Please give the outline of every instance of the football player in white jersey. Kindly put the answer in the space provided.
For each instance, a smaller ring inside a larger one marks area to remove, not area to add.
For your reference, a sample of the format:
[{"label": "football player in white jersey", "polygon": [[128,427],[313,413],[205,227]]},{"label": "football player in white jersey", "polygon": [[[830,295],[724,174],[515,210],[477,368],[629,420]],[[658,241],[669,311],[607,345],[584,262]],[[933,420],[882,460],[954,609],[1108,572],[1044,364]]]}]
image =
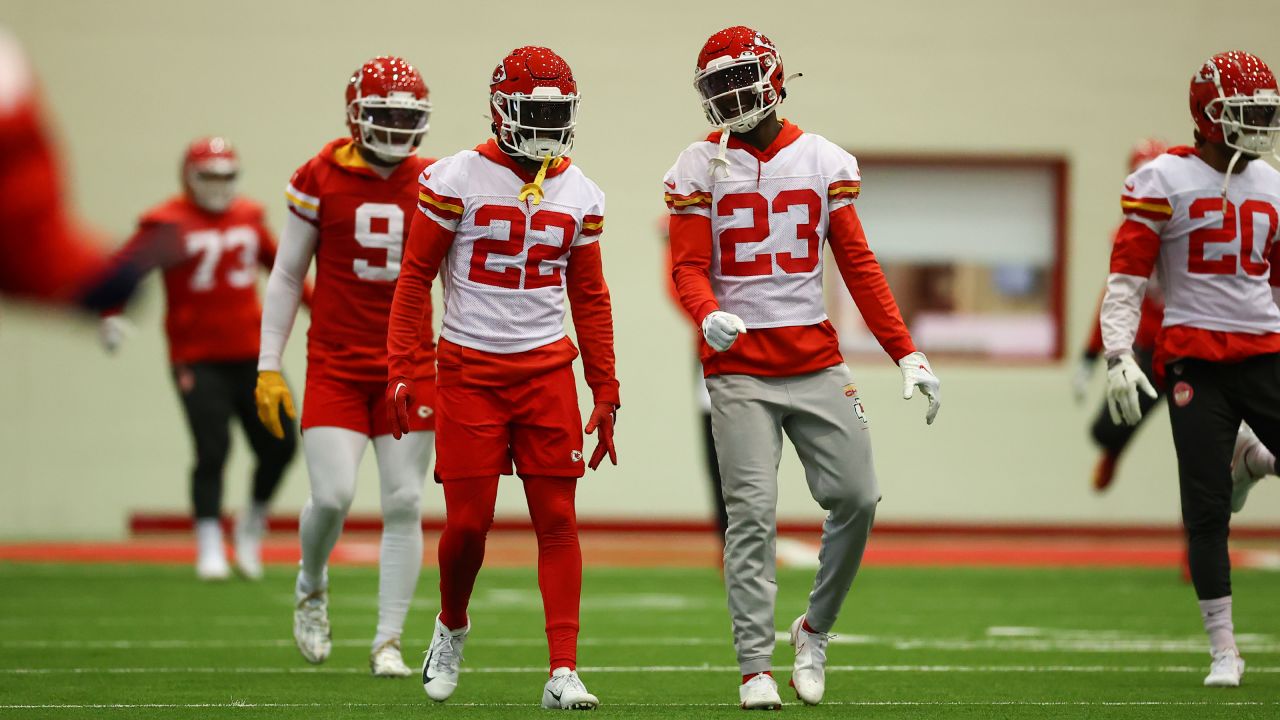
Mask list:
[{"label": "football player in white jersey", "polygon": [[[1280,314],[1274,296],[1280,283],[1280,173],[1258,158],[1273,153],[1280,128],[1280,98],[1275,77],[1263,61],[1247,52],[1233,51],[1212,56],[1190,80],[1190,105],[1195,127],[1195,147],[1176,147],[1127,177],[1121,203],[1126,218],[1112,251],[1110,274],[1100,314],[1103,341],[1108,362],[1108,401],[1113,419],[1135,425],[1141,417],[1140,394],[1155,395],[1153,386],[1134,360],[1132,348],[1148,278],[1156,271],[1167,304],[1153,363],[1156,380],[1168,384],[1170,419],[1178,457],[1182,512],[1188,540],[1191,574],[1213,655],[1205,686],[1238,687],[1245,667],[1234,641],[1228,536],[1230,516],[1259,477],[1275,472],[1273,450],[1280,447]],[[1240,426],[1243,420],[1254,428],[1262,442]]]},{"label": "football player in white jersey", "polygon": [[559,55],[541,46],[514,50],[496,67],[489,87],[495,139],[437,162],[420,175],[419,213],[415,213],[392,309],[387,340],[390,366],[387,398],[392,426],[407,431],[415,389],[410,359],[429,303],[431,282],[441,272],[445,309],[438,356],[437,449],[436,480],[443,485],[448,519],[439,544],[441,609],[423,669],[424,690],[435,701],[445,701],[456,688],[463,646],[470,628],[468,603],[483,557],[500,475],[516,473],[522,480],[538,544],[538,573],[545,614],[551,677],[543,688],[542,706],[554,709],[594,709],[598,703],[575,672],[582,568],[574,505],[577,480],[584,474],[583,434],[572,364],[579,352],[564,330],[565,298],[567,294],[595,407],[584,430],[599,435],[589,466],[595,470],[606,455],[616,464],[612,435],[619,394],[615,371],[610,296],[602,274],[599,240],[603,225],[604,194],[566,155],[572,144],[579,96],[570,67]]},{"label": "football player in white jersey", "polygon": [[800,701],[816,705],[824,695],[826,641],[859,566],[880,496],[872,461],[867,417],[823,305],[823,246],[829,241],[841,274],[869,328],[903,373],[905,399],[918,388],[930,399],[926,419],[931,424],[939,408],[939,386],[924,355],[915,349],[881,269],[868,245],[853,203],[861,186],[856,160],[838,146],[777,117],[776,108],[785,96],[782,60],[773,42],[755,30],[737,25],[710,36],[699,54],[694,83],[709,121],[718,131],[683,151],[664,179],[670,224],[673,276],[683,306],[704,333],[701,355],[712,405],[712,421],[728,517],[724,572],[742,681],[738,698],[743,709],[776,709],[782,705],[773,676],[777,472],[784,431],[798,451],[813,498],[826,510],[819,570],[806,609],[789,627],[795,658],[791,682]]}]

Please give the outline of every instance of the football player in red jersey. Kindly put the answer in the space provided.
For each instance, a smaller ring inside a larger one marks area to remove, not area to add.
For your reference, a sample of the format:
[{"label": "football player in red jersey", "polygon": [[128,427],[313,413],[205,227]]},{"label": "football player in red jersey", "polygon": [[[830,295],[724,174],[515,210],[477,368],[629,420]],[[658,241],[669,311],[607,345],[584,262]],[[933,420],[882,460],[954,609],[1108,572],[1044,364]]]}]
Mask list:
[{"label": "football player in red jersey", "polygon": [[[181,168],[182,193],[146,211],[139,221],[139,231],[124,250],[125,254],[156,225],[169,225],[179,231],[186,254],[163,269],[167,303],[166,324],[173,375],[192,435],[196,454],[191,487],[197,538],[197,576],[206,580],[227,579],[229,572],[220,523],[223,468],[230,448],[229,421],[237,416],[256,457],[251,506],[238,517],[235,530],[235,567],[245,578],[258,579],[262,573],[260,545],[266,525],[267,505],[297,449],[291,422],[282,438],[273,437],[257,419],[254,397],[261,311],[257,290],[258,266],[271,267],[277,249],[260,204],[235,194],[240,161],[231,145],[221,137],[194,140],[186,150]],[[118,307],[103,316],[100,336],[108,351],[115,351],[127,332]]]},{"label": "football player in red jersey", "polygon": [[698,55],[694,84],[714,133],[684,150],[664,179],[670,222],[673,277],[684,308],[703,332],[702,360],[712,405],[712,421],[728,518],[724,572],[742,681],[738,698],[743,709],[780,709],[781,702],[771,671],[775,637],[777,472],[784,432],[792,441],[803,464],[812,496],[828,513],[823,530],[820,565],[807,608],[789,627],[795,658],[791,682],[800,701],[814,705],[823,699],[828,636],[857,572],[880,496],[872,460],[867,418],[823,303],[823,245],[829,243],[844,281],[870,329],[902,373],[905,399],[918,389],[930,399],[925,421],[932,423],[939,407],[939,385],[923,353],[917,351],[863,230],[853,202],[861,189],[857,160],[836,145],[777,117],[777,105],[785,98],[783,62],[773,42],[755,30],[738,25],[711,35]]},{"label": "football player in red jersey", "polygon": [[[1273,451],[1280,448],[1280,316],[1276,301],[1280,280],[1280,172],[1258,158],[1274,152],[1280,129],[1280,95],[1275,76],[1263,61],[1247,52],[1233,51],[1212,56],[1192,78],[1189,93],[1196,146],[1174,148],[1126,178],[1121,204],[1126,218],[1115,241],[1100,319],[1108,367],[1108,402],[1113,420],[1136,425],[1142,414],[1139,391],[1153,398],[1156,391],[1133,355],[1147,279],[1158,270],[1166,308],[1153,363],[1156,379],[1168,383],[1168,406],[1179,467],[1182,512],[1189,548],[1190,570],[1213,657],[1205,686],[1238,687],[1245,667],[1234,641],[1228,535],[1231,512],[1241,506],[1251,482],[1275,471]],[[1254,428],[1262,442],[1240,428],[1243,420]]]},{"label": "football player in red jersey", "polygon": [[427,87],[417,69],[399,57],[375,57],[356,70],[345,91],[349,136],[334,140],[293,174],[286,191],[289,213],[268,286],[263,318],[257,395],[260,418],[277,437],[284,434],[279,411],[294,415],[294,404],[281,374],[281,357],[294,321],[309,264],[314,256],[317,268],[307,348],[308,365],[301,428],[312,493],[299,522],[302,559],[296,585],[294,633],[299,650],[310,663],[322,663],[330,654],[327,563],[353,498],[359,463],[371,440],[379,468],[383,525],[380,556],[379,617],[370,662],[374,676],[405,677],[413,674],[401,658],[400,639],[422,560],[420,495],[433,445],[434,348],[429,311],[425,315],[405,371],[419,389],[402,438],[393,438],[382,398],[387,376],[386,340],[388,315],[400,269],[406,230],[417,205],[417,177],[433,161],[417,157],[416,151],[428,129],[430,106]]},{"label": "football player in red jersey", "polygon": [[176,233],[168,226],[157,226],[136,241],[131,252],[112,255],[92,232],[80,225],[65,206],[59,163],[36,87],[36,81],[21,46],[9,32],[0,27],[0,229],[0,294],[20,299],[74,305],[93,310],[104,310],[125,301],[143,275],[178,251]]},{"label": "football player in red jersey", "polygon": [[594,407],[584,431],[599,435],[589,466],[594,470],[607,454],[616,464],[612,433],[620,394],[615,376],[611,303],[601,266],[599,239],[603,227],[604,195],[566,155],[572,143],[580,94],[569,65],[545,47],[522,47],[505,57],[494,71],[489,90],[495,139],[441,160],[421,174],[418,211],[412,223],[402,278],[396,290],[387,342],[389,360],[388,411],[397,434],[412,430],[412,409],[425,389],[413,379],[415,348],[422,342],[432,282],[441,271],[445,306],[439,350],[437,476],[446,496],[446,524],[439,547],[441,609],[423,668],[424,690],[435,701],[445,701],[456,688],[463,645],[471,628],[467,605],[483,559],[500,476],[516,471],[523,484],[538,544],[538,578],[543,601],[552,675],[543,687],[542,706],[554,709],[593,709],[598,702],[575,673],[582,566],[575,514],[575,486],[584,473],[582,428],[572,364],[579,351],[565,334],[564,301],[568,297]]},{"label": "football player in red jersey", "polygon": [[[1105,402],[1099,410],[1091,427],[1091,436],[1102,452],[1093,474],[1092,485],[1095,491],[1101,492],[1107,489],[1113,481],[1119,459],[1138,427],[1113,421]],[[1134,354],[1145,373],[1150,373],[1151,361],[1156,336],[1163,318],[1163,303],[1156,283],[1150,283],[1142,305],[1142,314],[1134,344]],[[1095,314],[1093,327],[1072,379],[1072,390],[1077,403],[1083,402],[1098,359],[1103,351],[1101,327]],[[1165,152],[1168,148],[1164,142],[1154,139],[1146,139],[1135,145],[1130,152],[1129,170],[1130,174]],[[1142,396],[1140,400],[1144,417],[1159,399]]]}]

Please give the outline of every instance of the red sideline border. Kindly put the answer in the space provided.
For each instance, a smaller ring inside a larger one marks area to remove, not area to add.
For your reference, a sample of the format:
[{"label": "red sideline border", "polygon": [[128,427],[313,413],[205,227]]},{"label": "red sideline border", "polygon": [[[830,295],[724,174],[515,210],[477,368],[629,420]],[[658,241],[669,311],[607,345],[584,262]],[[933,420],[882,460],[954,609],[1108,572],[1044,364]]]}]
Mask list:
[{"label": "red sideline border", "polygon": [[[876,534],[907,536],[942,535],[980,537],[1065,537],[1098,539],[1117,538],[1180,538],[1184,532],[1179,525],[1096,525],[1029,523],[908,523],[883,522],[875,525]],[[578,529],[591,532],[656,534],[677,533],[709,533],[714,531],[713,522],[699,520],[609,518],[579,518]],[[133,536],[191,532],[193,525],[191,517],[179,514],[137,512],[130,516],[129,529]],[[349,532],[377,532],[381,530],[381,519],[375,515],[351,515],[347,519],[343,528]],[[1232,527],[1232,536],[1237,539],[1280,539],[1280,527]],[[778,531],[783,534],[821,534],[821,524],[815,521],[778,521]],[[518,531],[533,530],[528,518],[495,518],[492,529],[496,531]],[[297,516],[272,516],[268,522],[270,530],[276,532],[296,532],[298,528]],[[444,526],[444,517],[424,517],[422,524],[425,531],[441,531]],[[230,530],[231,518],[223,518],[224,525]]]}]

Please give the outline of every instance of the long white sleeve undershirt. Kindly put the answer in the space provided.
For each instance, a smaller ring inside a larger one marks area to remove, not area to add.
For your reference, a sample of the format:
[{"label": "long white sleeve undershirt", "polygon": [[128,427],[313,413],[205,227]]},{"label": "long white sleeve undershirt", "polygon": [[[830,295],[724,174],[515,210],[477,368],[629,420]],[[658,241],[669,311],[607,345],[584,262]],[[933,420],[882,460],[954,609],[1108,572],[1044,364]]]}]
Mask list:
[{"label": "long white sleeve undershirt", "polygon": [[282,355],[296,318],[308,269],[316,250],[318,232],[316,227],[289,212],[280,238],[278,251],[267,284],[263,308],[258,371],[280,371]]},{"label": "long white sleeve undershirt", "polygon": [[1133,345],[1140,322],[1142,304],[1148,279],[1140,276],[1117,273],[1112,273],[1108,277],[1105,293],[1100,312],[1100,323],[1105,355],[1109,359],[1132,353]]}]

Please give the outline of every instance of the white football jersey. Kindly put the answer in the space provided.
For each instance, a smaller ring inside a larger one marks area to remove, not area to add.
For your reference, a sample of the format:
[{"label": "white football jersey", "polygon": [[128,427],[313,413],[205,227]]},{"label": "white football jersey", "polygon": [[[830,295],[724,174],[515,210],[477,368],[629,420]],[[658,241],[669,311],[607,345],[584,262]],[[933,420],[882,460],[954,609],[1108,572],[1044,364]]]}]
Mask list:
[{"label": "white football jersey", "polygon": [[437,161],[421,174],[419,212],[456,234],[441,269],[444,306],[441,337],[464,347],[507,354],[532,350],[565,337],[565,275],[571,249],[596,242],[603,226],[604,194],[574,164],[542,181],[544,196],[539,204],[516,199],[524,182],[511,170],[470,149]]},{"label": "white football jersey", "polygon": [[1144,224],[1160,235],[1161,245],[1156,271],[1166,305],[1163,326],[1186,326],[1210,330],[1256,334],[1280,332],[1280,314],[1270,289],[1270,252],[1280,230],[1280,173],[1260,159],[1250,162],[1242,173],[1231,177],[1225,202],[1221,192],[1224,176],[1189,151],[1164,154],[1128,176],[1121,204],[1127,218]]},{"label": "white football jersey", "polygon": [[695,143],[683,151],[664,179],[667,204],[673,213],[702,215],[711,218],[713,247],[710,279],[719,307],[742,318],[748,329],[814,325],[827,319],[822,289],[823,261],[830,212],[854,201],[860,189],[860,175],[855,157],[819,135],[804,132],[772,156],[759,161],[754,153],[731,144],[727,150],[728,170],[712,179],[709,165],[719,152],[718,142],[710,139]]}]

